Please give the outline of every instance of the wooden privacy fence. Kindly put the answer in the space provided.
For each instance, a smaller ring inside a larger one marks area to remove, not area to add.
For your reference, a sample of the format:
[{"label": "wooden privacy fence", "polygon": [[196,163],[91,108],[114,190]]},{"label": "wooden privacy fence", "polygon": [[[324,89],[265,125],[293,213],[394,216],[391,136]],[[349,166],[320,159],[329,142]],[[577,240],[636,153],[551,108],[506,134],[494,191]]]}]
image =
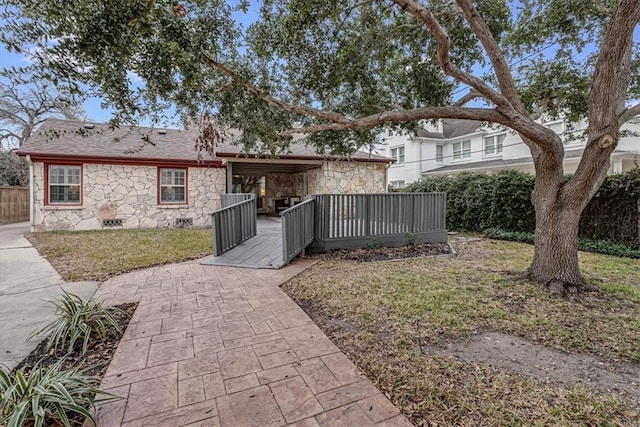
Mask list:
[{"label": "wooden privacy fence", "polygon": [[221,195],[221,207],[224,208],[229,206],[255,197],[255,194],[251,193],[226,193]]},{"label": "wooden privacy fence", "polygon": [[350,248],[367,246],[375,240],[385,245],[396,246],[405,244],[410,240],[425,242],[447,242],[446,219],[446,193],[391,193],[389,194],[331,194],[314,196],[315,202],[315,237],[311,249],[315,251],[323,251],[341,248]]},{"label": "wooden privacy fence", "polygon": [[280,213],[282,220],[282,238],[283,260],[286,265],[296,256],[301,253],[304,255],[305,248],[313,242],[314,238],[314,221],[315,199],[311,198],[290,208]]},{"label": "wooden privacy fence", "polygon": [[254,196],[242,201],[225,207],[212,213],[213,245],[213,252],[214,256],[218,256],[257,234],[257,202]]},{"label": "wooden privacy fence", "polygon": [[29,221],[29,189],[25,187],[18,187],[0,186],[0,223],[5,223],[25,221]]}]

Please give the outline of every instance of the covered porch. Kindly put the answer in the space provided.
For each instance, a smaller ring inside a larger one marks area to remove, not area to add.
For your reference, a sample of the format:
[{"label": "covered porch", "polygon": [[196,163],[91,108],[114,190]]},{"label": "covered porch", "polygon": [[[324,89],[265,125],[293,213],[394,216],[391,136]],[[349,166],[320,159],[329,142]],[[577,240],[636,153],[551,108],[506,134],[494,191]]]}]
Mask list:
[{"label": "covered porch", "polygon": [[307,194],[312,194],[316,185],[318,172],[322,170],[322,160],[299,159],[295,160],[284,159],[272,160],[261,158],[235,158],[226,160],[227,180],[227,193],[244,194],[253,194],[256,198],[258,214],[266,214],[277,215],[283,211],[301,202]]}]

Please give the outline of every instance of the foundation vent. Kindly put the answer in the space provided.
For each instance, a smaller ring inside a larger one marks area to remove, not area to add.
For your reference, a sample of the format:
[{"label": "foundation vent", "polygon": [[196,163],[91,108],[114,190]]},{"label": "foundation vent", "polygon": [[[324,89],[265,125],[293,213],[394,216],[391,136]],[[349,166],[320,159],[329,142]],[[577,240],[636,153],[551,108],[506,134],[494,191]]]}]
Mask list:
[{"label": "foundation vent", "polygon": [[175,227],[177,228],[181,228],[192,227],[193,225],[193,219],[191,218],[176,218],[175,221]]},{"label": "foundation vent", "polygon": [[104,227],[122,227],[123,223],[123,219],[103,219],[104,220],[101,220],[103,228]]}]

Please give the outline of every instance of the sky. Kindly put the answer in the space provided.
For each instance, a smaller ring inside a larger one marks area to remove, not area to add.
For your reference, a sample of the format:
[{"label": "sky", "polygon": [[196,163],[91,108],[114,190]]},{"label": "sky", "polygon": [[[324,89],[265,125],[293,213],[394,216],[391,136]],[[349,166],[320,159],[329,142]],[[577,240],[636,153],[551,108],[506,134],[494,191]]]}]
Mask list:
[{"label": "sky", "polygon": [[[106,122],[110,120],[113,114],[113,110],[102,105],[102,100],[98,98],[91,98],[82,103],[82,108],[86,115],[83,119],[90,122]],[[28,66],[30,62],[29,58],[24,54],[17,54],[7,51],[2,43],[0,43],[0,68],[4,68]],[[239,22],[245,27],[254,22],[258,14],[259,2],[253,1],[251,4],[247,13],[238,12],[234,15],[237,22]],[[134,74],[131,78],[132,82],[136,83],[137,78]],[[150,123],[141,122],[140,126],[146,126]],[[229,0],[236,4],[241,0]]]},{"label": "sky", "polygon": [[[86,101],[82,106],[87,116],[87,120],[91,120],[101,122],[108,121],[111,116],[111,111],[101,108],[101,99],[93,98]],[[26,56],[22,54],[16,54],[12,52],[7,52],[4,45],[0,44],[0,66],[4,68],[28,66],[30,62]]]},{"label": "sky", "polygon": [[[113,111],[101,105],[101,100],[96,98],[92,98],[85,101],[82,107],[86,114],[86,121],[107,122],[111,117]],[[29,64],[28,58],[21,54],[9,53],[0,43],[0,67],[4,68],[25,66]],[[247,15],[238,12],[235,17],[246,26],[255,20],[257,13],[257,3],[252,1],[252,7]],[[454,91],[454,99],[463,96],[467,91],[466,87],[461,86]],[[636,41],[640,41],[640,26],[637,26],[633,36]],[[552,55],[554,50],[552,45],[542,53]],[[587,55],[592,51],[593,47],[582,52],[582,55]],[[477,102],[477,106],[482,105],[481,102]],[[146,123],[139,123],[142,125],[148,124]],[[135,75],[133,79],[135,82]]]}]

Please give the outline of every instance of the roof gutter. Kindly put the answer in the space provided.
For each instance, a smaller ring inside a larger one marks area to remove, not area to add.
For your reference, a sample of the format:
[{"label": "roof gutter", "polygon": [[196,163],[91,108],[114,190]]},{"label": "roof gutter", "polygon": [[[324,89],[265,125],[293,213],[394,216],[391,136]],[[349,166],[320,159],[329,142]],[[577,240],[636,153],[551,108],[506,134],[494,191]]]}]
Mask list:
[{"label": "roof gutter", "polygon": [[163,158],[141,157],[119,156],[80,155],[66,155],[54,153],[43,153],[22,151],[18,151],[17,155],[26,157],[29,156],[32,161],[46,161],[50,162],[54,161],[63,162],[78,162],[100,164],[108,163],[126,165],[141,165],[164,166],[174,166],[178,165],[183,166],[217,167],[224,168],[223,159],[208,159],[204,160],[190,159],[179,159]]},{"label": "roof gutter", "polygon": [[[393,160],[385,158],[374,159],[369,157],[365,158],[347,158],[336,156],[325,156],[327,157],[308,155],[279,155],[275,161],[280,160],[293,160],[316,161],[351,161],[369,163],[387,163]],[[233,158],[241,160],[244,159],[251,159],[268,161],[272,160],[271,158],[254,154],[230,153],[216,152],[216,157],[225,158]]]},{"label": "roof gutter", "polygon": [[32,232],[34,226],[35,216],[35,212],[34,181],[35,177],[34,172],[34,165],[29,154],[25,156],[26,161],[29,166],[29,221]]}]

